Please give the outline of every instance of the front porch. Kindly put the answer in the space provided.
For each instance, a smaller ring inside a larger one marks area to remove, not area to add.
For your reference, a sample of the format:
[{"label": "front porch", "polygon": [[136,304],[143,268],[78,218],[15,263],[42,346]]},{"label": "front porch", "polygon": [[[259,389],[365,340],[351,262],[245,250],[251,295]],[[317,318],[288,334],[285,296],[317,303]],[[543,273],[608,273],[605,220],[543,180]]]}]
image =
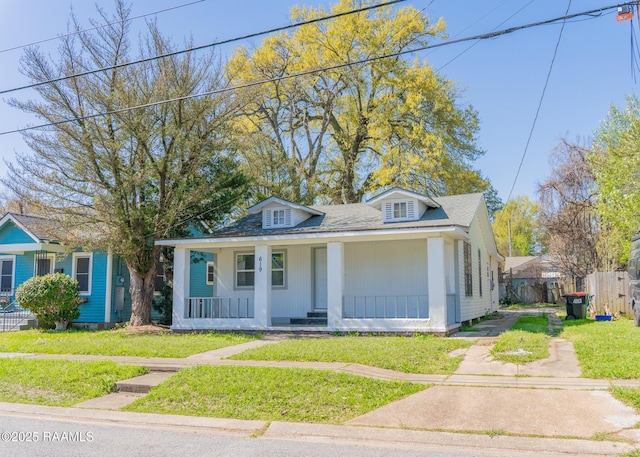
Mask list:
[{"label": "front porch", "polygon": [[[438,237],[387,242],[330,242],[319,244],[236,246],[214,249],[176,247],[174,265],[173,329],[178,331],[214,329],[225,330],[266,330],[408,332],[427,332],[446,333],[459,323],[459,294],[456,290],[455,242]],[[203,274],[201,265],[192,261],[192,251],[206,252],[212,257]],[[200,275],[206,275],[210,289],[204,296],[195,279]],[[196,295],[189,291],[196,288]]]}]

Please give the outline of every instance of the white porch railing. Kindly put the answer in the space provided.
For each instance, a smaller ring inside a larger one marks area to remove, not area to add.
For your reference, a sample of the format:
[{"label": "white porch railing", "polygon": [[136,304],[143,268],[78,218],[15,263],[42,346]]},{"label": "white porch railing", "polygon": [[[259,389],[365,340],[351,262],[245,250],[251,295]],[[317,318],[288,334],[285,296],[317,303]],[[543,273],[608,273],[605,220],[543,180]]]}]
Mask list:
[{"label": "white porch railing", "polygon": [[229,319],[254,318],[253,298],[239,297],[234,298],[228,297],[189,297],[187,301],[185,312],[185,318],[210,318]]},{"label": "white porch railing", "polygon": [[343,318],[348,319],[352,318],[357,319],[425,319],[429,317],[428,297],[425,295],[408,295],[406,296],[363,296],[343,297]]}]

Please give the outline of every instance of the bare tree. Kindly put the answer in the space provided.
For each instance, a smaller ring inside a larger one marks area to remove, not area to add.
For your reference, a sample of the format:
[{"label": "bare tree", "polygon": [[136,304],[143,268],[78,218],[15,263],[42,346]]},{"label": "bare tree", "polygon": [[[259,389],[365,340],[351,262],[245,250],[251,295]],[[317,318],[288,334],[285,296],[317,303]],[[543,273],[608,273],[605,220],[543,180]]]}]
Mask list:
[{"label": "bare tree", "polygon": [[[209,216],[233,203],[232,197],[218,207],[214,196],[234,184],[233,162],[226,156],[226,124],[236,108],[229,95],[183,98],[191,95],[214,91],[226,85],[215,54],[198,56],[188,53],[128,66],[117,66],[132,60],[166,54],[174,50],[170,42],[162,36],[153,22],[149,22],[147,33],[140,38],[139,50],[135,56],[129,38],[129,7],[121,0],[116,0],[114,18],[98,7],[101,21],[110,25],[85,33],[72,15],[71,24],[80,33],[62,38],[57,61],[31,47],[24,54],[21,70],[35,83],[57,80],[37,87],[40,100],[11,100],[13,106],[35,115],[50,126],[45,129],[28,131],[24,136],[32,152],[18,155],[3,183],[16,194],[27,199],[34,195],[49,217],[58,220],[58,236],[72,245],[108,250],[121,256],[126,262],[131,278],[132,313],[130,326],[149,324],[160,248],[153,243],[189,223],[195,211],[207,206]],[[97,68],[109,69],[79,77],[63,77]],[[170,103],[157,103],[165,100],[177,100]]]},{"label": "bare tree", "polygon": [[594,208],[595,200],[595,182],[592,169],[586,158],[589,151],[587,147],[570,143],[565,139],[552,152],[550,160],[551,173],[547,180],[540,185],[538,190],[540,207],[540,222],[547,234],[548,252],[564,273],[570,278],[582,278],[600,267],[600,261],[597,249],[599,234],[598,218]]}]

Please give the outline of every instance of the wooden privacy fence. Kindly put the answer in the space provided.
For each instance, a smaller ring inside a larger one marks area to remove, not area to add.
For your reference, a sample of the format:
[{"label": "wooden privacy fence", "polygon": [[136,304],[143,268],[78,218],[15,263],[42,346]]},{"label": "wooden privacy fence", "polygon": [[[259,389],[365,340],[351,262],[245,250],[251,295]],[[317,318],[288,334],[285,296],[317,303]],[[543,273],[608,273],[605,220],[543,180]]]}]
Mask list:
[{"label": "wooden privacy fence", "polygon": [[631,311],[629,303],[629,281],[627,271],[614,271],[612,272],[595,272],[588,275],[585,279],[585,291],[589,294],[594,296],[590,304],[594,305],[597,314],[605,314],[605,304],[608,304],[609,309],[612,314],[619,313],[630,315]]}]

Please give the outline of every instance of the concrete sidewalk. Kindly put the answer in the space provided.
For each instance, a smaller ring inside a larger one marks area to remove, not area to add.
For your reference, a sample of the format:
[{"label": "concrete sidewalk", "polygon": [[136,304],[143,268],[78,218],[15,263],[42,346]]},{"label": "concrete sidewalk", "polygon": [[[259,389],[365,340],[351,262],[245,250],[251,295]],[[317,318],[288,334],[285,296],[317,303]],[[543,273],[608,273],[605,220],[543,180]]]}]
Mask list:
[{"label": "concrete sidewalk", "polygon": [[[474,339],[475,344],[465,352],[464,360],[453,375],[426,375],[402,373],[357,364],[238,361],[223,358],[250,348],[280,341],[287,336],[271,336],[261,340],[199,354],[183,359],[161,359],[130,357],[67,356],[3,354],[9,356],[90,360],[106,358],[122,363],[144,365],[153,370],[151,374],[119,383],[121,392],[82,403],[72,408],[56,408],[0,403],[0,412],[61,418],[84,421],[90,420],[153,426],[177,426],[266,438],[353,442],[477,446],[487,449],[528,450],[539,455],[613,455],[633,449],[640,441],[640,431],[634,428],[640,419],[633,409],[614,399],[606,390],[612,386],[640,386],[640,381],[613,381],[582,378],[571,342],[553,338],[548,359],[525,365],[508,364],[491,360],[490,351],[497,335],[511,327],[523,312],[501,312],[503,317],[478,323],[479,331],[457,336]],[[178,370],[202,364],[213,365],[242,365],[280,367],[298,367],[338,371],[380,379],[395,379],[435,385],[425,390],[353,419],[344,425],[293,424],[282,422],[242,421],[120,412],[120,408],[134,400]],[[560,321],[552,317],[550,325],[557,326]]]}]

